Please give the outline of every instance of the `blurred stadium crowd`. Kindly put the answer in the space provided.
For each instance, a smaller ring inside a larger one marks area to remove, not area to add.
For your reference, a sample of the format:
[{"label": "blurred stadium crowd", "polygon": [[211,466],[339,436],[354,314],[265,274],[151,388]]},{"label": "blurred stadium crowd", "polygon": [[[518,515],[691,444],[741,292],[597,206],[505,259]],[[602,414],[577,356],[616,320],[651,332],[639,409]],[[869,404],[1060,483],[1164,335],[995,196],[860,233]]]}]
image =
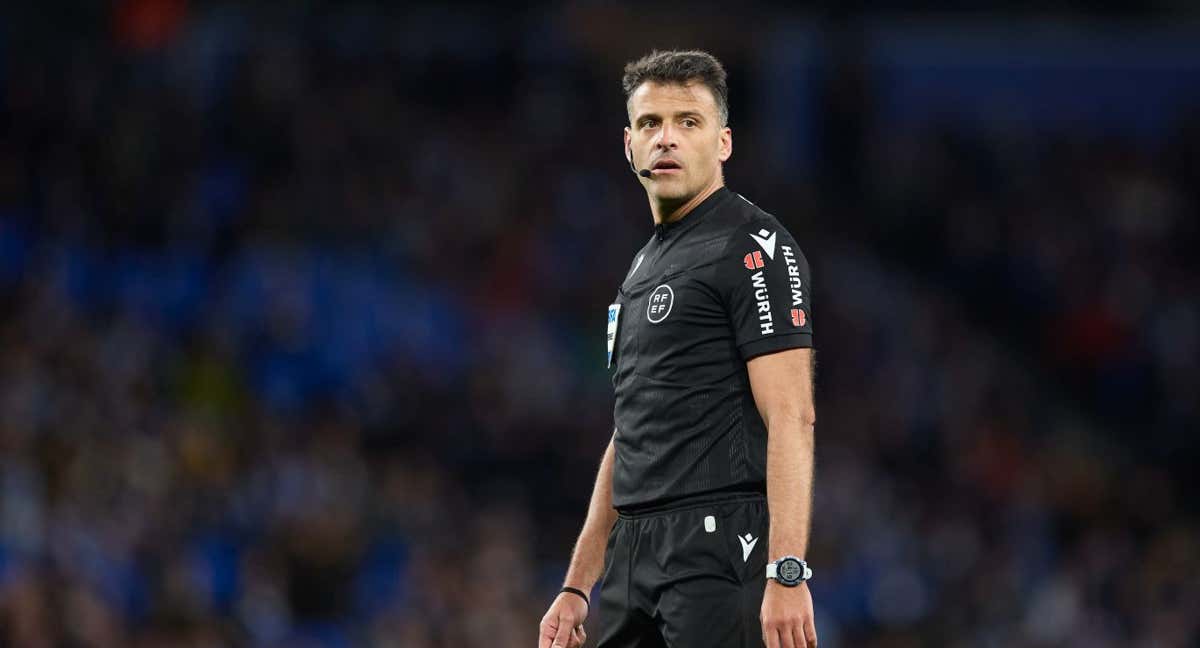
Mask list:
[{"label": "blurred stadium crowd", "polygon": [[[207,646],[384,647],[533,646],[537,622],[559,583],[611,425],[611,388],[603,368],[602,311],[651,226],[643,197],[620,157],[619,64],[644,46],[626,43],[611,54],[589,51],[578,15],[426,14],[416,21],[359,8],[300,18],[173,2],[124,2],[96,27],[36,24],[0,44],[0,644],[21,648]],[[1119,134],[1010,132],[952,123],[900,131],[873,117],[869,66],[856,87],[839,77],[820,87],[829,169],[803,170],[762,161],[745,60],[716,48],[731,69],[736,153],[726,172],[731,187],[780,217],[801,243],[813,267],[819,364],[817,505],[811,559],[822,646],[1189,646],[1200,636],[1200,533],[1192,501],[1200,405],[1200,276],[1196,211],[1200,198],[1200,122],[1179,120],[1155,143]]]}]

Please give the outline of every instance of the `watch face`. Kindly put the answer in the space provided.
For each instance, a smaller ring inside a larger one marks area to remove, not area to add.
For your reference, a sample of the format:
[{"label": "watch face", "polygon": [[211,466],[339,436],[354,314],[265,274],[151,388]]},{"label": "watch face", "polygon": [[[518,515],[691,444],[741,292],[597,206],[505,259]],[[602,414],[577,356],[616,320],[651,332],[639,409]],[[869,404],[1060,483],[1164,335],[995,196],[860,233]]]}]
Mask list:
[{"label": "watch face", "polygon": [[780,580],[792,583],[797,582],[803,577],[803,570],[801,564],[798,560],[790,559],[779,562],[777,569]]}]

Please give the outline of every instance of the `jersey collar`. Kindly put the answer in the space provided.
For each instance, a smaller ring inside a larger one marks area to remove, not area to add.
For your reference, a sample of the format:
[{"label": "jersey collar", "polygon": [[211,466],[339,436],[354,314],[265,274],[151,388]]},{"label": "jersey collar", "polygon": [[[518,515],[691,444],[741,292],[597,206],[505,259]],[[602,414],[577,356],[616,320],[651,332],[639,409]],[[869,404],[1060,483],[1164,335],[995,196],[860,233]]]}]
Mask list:
[{"label": "jersey collar", "polygon": [[691,224],[698,222],[706,213],[710,211],[727,196],[732,193],[726,186],[721,186],[703,201],[680,219],[667,223],[654,224],[655,236],[660,243],[672,234],[686,228]]}]

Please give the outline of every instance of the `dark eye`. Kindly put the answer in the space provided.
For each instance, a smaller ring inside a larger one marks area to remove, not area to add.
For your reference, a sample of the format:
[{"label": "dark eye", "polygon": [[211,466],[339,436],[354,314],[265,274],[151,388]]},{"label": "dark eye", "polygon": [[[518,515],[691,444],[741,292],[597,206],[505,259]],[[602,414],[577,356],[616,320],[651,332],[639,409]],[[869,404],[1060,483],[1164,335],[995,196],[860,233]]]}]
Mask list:
[{"label": "dark eye", "polygon": [[657,122],[654,120],[648,119],[643,121],[642,126],[644,128],[651,128],[657,125]]},{"label": "dark eye", "polygon": [[687,118],[682,121],[682,123],[685,127],[692,128],[697,126],[697,122],[693,119]]}]

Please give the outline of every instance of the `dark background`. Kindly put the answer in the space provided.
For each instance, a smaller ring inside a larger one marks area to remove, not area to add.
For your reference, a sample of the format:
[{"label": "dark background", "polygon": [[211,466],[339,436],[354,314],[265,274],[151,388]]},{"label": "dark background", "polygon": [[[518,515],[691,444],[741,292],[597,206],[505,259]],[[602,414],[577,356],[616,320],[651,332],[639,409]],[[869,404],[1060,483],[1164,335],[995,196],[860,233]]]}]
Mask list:
[{"label": "dark background", "polygon": [[621,156],[621,66],[653,48],[700,47],[717,55],[729,69],[735,154],[725,168],[728,186],[780,217],[812,263],[818,368],[817,481],[811,560],[821,646],[1190,646],[1200,637],[1200,536],[1194,506],[1200,413],[1200,239],[1200,24],[1182,3],[980,3],[949,13],[930,3],[885,3],[866,13],[836,3],[792,9],[762,3],[410,7],[315,2],[266,5],[137,0],[0,10],[0,645],[24,647],[297,646],[459,647],[534,646],[537,623],[560,583],[611,425],[612,390],[604,366],[603,311],[652,225],[644,196]]}]

